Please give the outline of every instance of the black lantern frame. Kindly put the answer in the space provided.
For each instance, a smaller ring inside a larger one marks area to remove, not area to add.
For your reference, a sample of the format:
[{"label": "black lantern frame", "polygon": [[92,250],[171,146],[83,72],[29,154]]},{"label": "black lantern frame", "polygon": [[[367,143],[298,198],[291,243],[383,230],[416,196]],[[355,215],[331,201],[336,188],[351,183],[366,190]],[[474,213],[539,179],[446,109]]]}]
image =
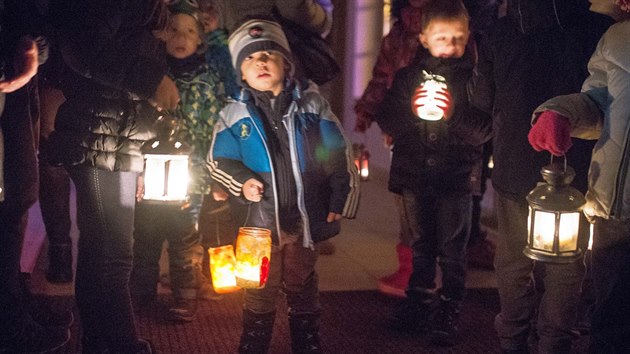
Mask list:
[{"label": "black lantern frame", "polygon": [[552,164],[542,167],[541,174],[546,183],[541,183],[530,192],[526,198],[529,205],[528,232],[528,243],[524,251],[525,255],[534,260],[551,263],[568,263],[575,262],[584,255],[584,237],[588,237],[588,223],[582,212],[586,201],[581,192],[570,186],[575,176],[575,170],[567,165],[565,158],[564,165],[553,163],[552,157]]}]

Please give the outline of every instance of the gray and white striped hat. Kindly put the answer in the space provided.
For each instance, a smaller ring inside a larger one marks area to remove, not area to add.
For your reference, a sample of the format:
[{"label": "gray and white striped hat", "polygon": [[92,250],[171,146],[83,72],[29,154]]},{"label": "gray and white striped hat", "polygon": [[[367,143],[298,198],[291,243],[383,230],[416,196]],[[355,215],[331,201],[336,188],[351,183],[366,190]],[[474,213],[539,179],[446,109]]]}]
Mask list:
[{"label": "gray and white striped hat", "polygon": [[289,77],[293,76],[294,70],[293,59],[287,39],[281,27],[278,23],[271,21],[259,19],[253,19],[244,23],[229,36],[228,44],[233,63],[238,79],[242,77],[240,67],[244,59],[253,53],[260,51],[274,51],[280,53],[285,59],[290,68]]}]

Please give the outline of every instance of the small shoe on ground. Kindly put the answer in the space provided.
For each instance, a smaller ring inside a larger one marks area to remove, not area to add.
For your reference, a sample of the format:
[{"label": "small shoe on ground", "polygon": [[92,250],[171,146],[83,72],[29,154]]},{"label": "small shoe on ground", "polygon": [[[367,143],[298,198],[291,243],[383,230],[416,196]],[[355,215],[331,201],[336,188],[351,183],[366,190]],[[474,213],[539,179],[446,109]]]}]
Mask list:
[{"label": "small shoe on ground", "polygon": [[336,249],[334,244],[329,240],[325,240],[318,243],[319,249],[319,254],[322,255],[330,255],[334,254]]},{"label": "small shoe on ground", "polygon": [[20,295],[24,303],[26,311],[32,320],[45,327],[70,327],[74,322],[74,316],[71,310],[67,309],[52,310],[60,307],[43,297],[33,295],[31,273],[19,273]]},{"label": "small shoe on ground", "polygon": [[198,299],[190,299],[176,298],[174,304],[170,307],[168,311],[169,319],[179,322],[192,322],[195,318],[197,310],[198,304]]},{"label": "small shoe on ground", "polygon": [[441,295],[438,304],[438,306],[430,321],[429,335],[429,340],[434,344],[444,346],[451,346],[455,344],[458,334],[460,306],[460,302],[455,300],[448,299]]},{"label": "small shoe on ground", "polygon": [[406,291],[409,281],[410,273],[401,272],[399,269],[398,271],[390,275],[383,277],[378,280],[378,290],[383,294],[395,297],[402,298],[406,297]]},{"label": "small shoe on ground", "polygon": [[411,248],[402,242],[400,242],[396,247],[399,267],[397,271],[390,275],[380,278],[378,282],[378,288],[380,292],[386,295],[402,298],[406,298],[406,291],[412,271],[412,259],[413,257]]},{"label": "small shoe on ground", "polygon": [[45,327],[36,322],[29,315],[26,318],[19,320],[19,324],[14,326],[11,334],[0,334],[0,353],[48,353],[63,347],[70,339],[70,330],[66,327]]}]

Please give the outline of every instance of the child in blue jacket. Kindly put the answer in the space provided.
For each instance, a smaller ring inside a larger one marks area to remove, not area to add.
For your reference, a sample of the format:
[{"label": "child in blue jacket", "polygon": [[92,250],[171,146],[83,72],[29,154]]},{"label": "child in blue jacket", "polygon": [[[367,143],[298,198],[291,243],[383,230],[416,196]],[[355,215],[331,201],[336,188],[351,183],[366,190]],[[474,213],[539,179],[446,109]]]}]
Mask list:
[{"label": "child in blue jacket", "polygon": [[318,254],[316,244],[339,233],[341,216],[351,218],[355,216],[358,200],[358,180],[350,149],[339,122],[331,111],[329,105],[314,85],[292,80],[294,68],[289,46],[280,26],[274,22],[263,20],[249,20],[237,29],[229,38],[229,46],[237,76],[242,78],[244,87],[237,102],[229,103],[221,113],[221,119],[215,127],[214,139],[209,154],[209,166],[212,178],[228,192],[233,210],[241,225],[263,227],[271,230],[273,242],[268,282],[263,289],[246,289],[240,352],[266,352],[271,338],[276,306],[275,301],[281,290],[286,294],[293,352],[321,352],[318,331],[321,308],[318,297],[318,283],[315,265]]}]

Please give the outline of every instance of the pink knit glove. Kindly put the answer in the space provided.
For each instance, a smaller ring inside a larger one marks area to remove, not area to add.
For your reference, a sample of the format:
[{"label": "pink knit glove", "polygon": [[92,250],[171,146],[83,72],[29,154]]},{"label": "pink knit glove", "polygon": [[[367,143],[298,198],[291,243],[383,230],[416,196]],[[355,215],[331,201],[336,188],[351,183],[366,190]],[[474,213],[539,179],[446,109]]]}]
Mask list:
[{"label": "pink knit glove", "polygon": [[543,112],[538,118],[536,122],[532,127],[528,135],[528,140],[531,146],[538,152],[545,150],[556,156],[561,156],[565,154],[572,145],[570,133],[571,129],[569,119],[556,112],[548,110]]}]

